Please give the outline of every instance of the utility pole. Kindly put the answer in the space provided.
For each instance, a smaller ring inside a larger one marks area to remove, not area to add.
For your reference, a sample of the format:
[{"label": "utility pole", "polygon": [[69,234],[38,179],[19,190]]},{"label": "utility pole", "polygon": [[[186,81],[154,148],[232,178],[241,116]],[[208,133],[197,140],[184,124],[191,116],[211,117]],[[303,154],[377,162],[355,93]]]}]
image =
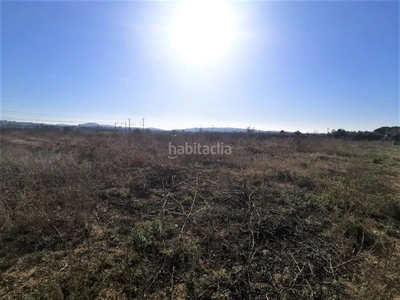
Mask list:
[{"label": "utility pole", "polygon": [[125,133],[127,130],[127,125],[125,121]]},{"label": "utility pole", "polygon": [[128,119],[129,123],[129,134],[130,132],[130,118]]},{"label": "utility pole", "polygon": [[142,118],[143,134],[144,134],[145,128],[145,118]]}]

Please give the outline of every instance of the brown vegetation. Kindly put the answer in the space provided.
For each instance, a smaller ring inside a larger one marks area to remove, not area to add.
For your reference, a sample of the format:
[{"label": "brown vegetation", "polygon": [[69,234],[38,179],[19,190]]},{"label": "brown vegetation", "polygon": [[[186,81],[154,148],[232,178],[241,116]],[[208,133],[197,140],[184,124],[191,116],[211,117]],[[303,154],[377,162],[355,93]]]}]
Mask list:
[{"label": "brown vegetation", "polygon": [[[2,133],[0,167],[0,298],[5,299],[341,299],[354,297],[360,299],[391,299],[400,296],[400,187],[398,183],[400,168],[400,148],[387,143],[338,140],[312,137],[272,138],[258,134],[165,134],[131,135],[103,133],[20,132]],[[174,160],[168,158],[169,141],[182,145],[186,142],[213,146],[217,141],[233,147],[233,155],[183,155]]]}]

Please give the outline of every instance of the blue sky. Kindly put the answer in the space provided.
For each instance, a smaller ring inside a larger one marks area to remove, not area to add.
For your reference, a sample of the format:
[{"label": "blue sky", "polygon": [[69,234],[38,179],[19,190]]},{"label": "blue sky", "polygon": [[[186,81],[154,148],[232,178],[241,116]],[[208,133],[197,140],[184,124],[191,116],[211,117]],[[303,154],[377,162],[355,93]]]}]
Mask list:
[{"label": "blue sky", "polygon": [[[53,2],[3,2],[1,12],[1,119],[39,121],[68,124],[90,122],[109,124],[130,120],[137,126],[144,116],[147,126],[167,129],[197,127],[253,127],[266,130],[299,130],[305,132],[326,132],[326,129],[371,130],[385,125],[392,126],[399,125],[399,2],[363,1],[318,2],[304,1],[273,2],[253,1],[229,2],[226,6],[235,18],[233,39],[222,55],[213,61],[197,64],[186,61],[171,42],[171,26],[183,2],[178,1],[138,2],[85,1]],[[213,10],[212,1],[206,9]]]}]

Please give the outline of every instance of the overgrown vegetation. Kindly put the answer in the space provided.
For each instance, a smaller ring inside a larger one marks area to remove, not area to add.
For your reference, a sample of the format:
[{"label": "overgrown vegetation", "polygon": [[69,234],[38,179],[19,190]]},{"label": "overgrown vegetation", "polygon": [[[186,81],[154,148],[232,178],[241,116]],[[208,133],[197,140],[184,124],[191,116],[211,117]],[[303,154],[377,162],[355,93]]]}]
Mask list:
[{"label": "overgrown vegetation", "polygon": [[[400,199],[399,194],[400,148],[388,142],[356,141],[305,136],[270,137],[259,134],[185,133],[173,134],[127,134],[71,132],[4,132],[0,147],[0,299],[267,299],[393,299],[400,296]],[[181,145],[186,142],[212,146],[218,141],[232,147],[232,155],[182,155],[173,160],[168,158],[168,142]]]}]

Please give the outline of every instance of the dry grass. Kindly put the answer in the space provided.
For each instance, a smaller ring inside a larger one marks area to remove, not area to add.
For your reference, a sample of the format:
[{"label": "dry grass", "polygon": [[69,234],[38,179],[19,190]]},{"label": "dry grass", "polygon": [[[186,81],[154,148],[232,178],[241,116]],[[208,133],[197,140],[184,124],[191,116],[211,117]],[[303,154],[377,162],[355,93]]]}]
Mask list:
[{"label": "dry grass", "polygon": [[[183,134],[115,135],[107,133],[9,132],[2,134],[0,164],[0,298],[9,299],[297,299],[392,299],[400,296],[399,274],[400,202],[399,196],[400,148],[387,143],[337,140],[312,137],[286,138],[239,134]],[[233,155],[188,155],[172,160],[167,157],[169,141],[181,145],[195,142],[205,145],[215,145],[217,141],[233,147]]]}]

